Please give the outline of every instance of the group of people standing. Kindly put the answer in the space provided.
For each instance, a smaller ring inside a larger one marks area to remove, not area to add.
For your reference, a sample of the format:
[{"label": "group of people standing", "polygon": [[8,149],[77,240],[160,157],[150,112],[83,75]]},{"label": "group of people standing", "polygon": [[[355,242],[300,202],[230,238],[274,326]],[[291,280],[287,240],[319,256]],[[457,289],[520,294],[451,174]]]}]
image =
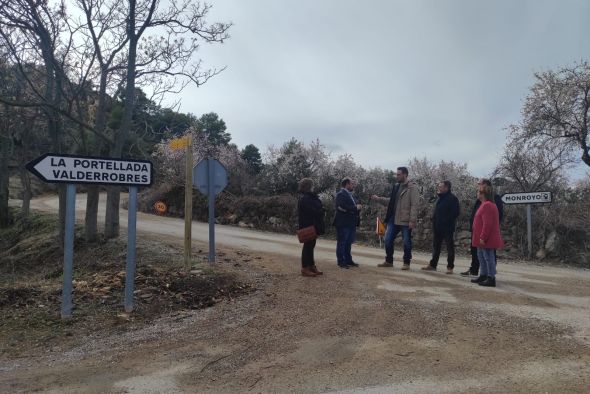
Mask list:
[{"label": "group of people standing", "polygon": [[[476,276],[471,282],[488,287],[495,287],[496,265],[496,250],[503,247],[500,226],[503,216],[503,207],[501,199],[493,190],[491,180],[483,178],[477,182],[477,197],[470,219],[471,243],[471,266],[462,276]],[[388,198],[373,195],[369,198],[388,207],[384,222],[386,226],[385,238],[385,261],[377,266],[382,268],[393,267],[394,239],[401,234],[403,246],[403,261],[402,270],[409,270],[412,258],[412,231],[416,228],[419,199],[418,187],[409,177],[409,170],[405,167],[397,167],[396,181]],[[460,212],[459,200],[452,192],[452,185],[450,181],[444,180],[437,185],[437,196],[432,215],[432,226],[433,246],[432,257],[429,264],[421,269],[427,271],[436,271],[442,248],[443,241],[447,249],[447,274],[453,274],[455,258],[455,240],[456,222]],[[355,184],[351,178],[344,178],[341,182],[341,188],[335,198],[335,216],[333,224],[336,228],[337,240],[336,254],[338,267],[345,269],[359,266],[352,258],[351,249],[354,242],[362,206],[356,202],[353,193]],[[300,180],[299,187],[300,194],[298,208],[300,229],[314,225],[319,236],[325,233],[325,211],[319,198],[313,191],[313,181],[308,178]],[[303,243],[301,275],[311,277],[321,275],[314,262],[314,251],[316,240]]]}]

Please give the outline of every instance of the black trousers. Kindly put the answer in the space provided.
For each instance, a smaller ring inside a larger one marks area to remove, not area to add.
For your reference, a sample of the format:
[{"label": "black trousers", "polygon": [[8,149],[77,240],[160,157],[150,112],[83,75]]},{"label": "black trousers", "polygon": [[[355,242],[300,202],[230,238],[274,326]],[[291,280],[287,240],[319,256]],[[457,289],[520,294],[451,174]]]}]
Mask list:
[{"label": "black trousers", "polygon": [[435,231],[433,234],[433,252],[432,259],[429,264],[433,267],[437,267],[442,247],[443,240],[446,244],[447,248],[447,268],[454,268],[455,254],[455,249],[454,236],[453,232],[439,233]]},{"label": "black trousers", "polygon": [[315,265],[314,256],[314,249],[316,245],[316,240],[312,240],[314,241],[307,242],[303,244],[302,255],[302,268],[304,268],[311,267]]},{"label": "black trousers", "polygon": [[[470,270],[471,274],[476,275],[479,273],[480,263],[478,258],[477,249],[477,248],[472,246],[471,249],[471,263]],[[494,250],[494,254],[497,265],[497,255],[496,250]]]}]

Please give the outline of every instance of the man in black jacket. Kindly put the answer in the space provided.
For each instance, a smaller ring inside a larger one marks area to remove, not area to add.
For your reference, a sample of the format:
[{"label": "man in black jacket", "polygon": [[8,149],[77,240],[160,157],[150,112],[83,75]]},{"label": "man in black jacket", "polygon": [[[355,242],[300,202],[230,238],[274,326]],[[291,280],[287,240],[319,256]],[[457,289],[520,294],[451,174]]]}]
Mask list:
[{"label": "man in black jacket", "polygon": [[437,193],[438,197],[435,204],[434,212],[432,217],[433,229],[433,254],[429,265],[422,268],[423,270],[432,271],[436,270],[441,251],[443,240],[446,244],[447,248],[447,274],[452,274],[454,268],[455,252],[454,235],[456,227],[456,221],[459,215],[460,211],[459,201],[455,195],[451,193],[452,183],[446,180],[441,182],[437,186]]},{"label": "man in black jacket", "polygon": [[355,239],[358,213],[362,206],[356,203],[352,195],[354,184],[350,178],[344,178],[341,182],[341,190],[337,193],[335,202],[336,208],[335,216],[333,224],[337,230],[337,263],[340,268],[346,268],[359,266],[352,260],[351,251],[351,246]]},{"label": "man in black jacket", "polygon": [[[477,252],[477,248],[471,246],[471,255],[472,259],[470,268],[466,271],[459,274],[462,276],[478,276],[480,264],[478,258]],[[497,207],[499,215],[499,221],[501,226],[503,218],[503,203],[500,196],[494,192],[494,201]],[[470,232],[472,232],[473,223],[476,213],[481,204],[481,200],[476,199],[471,215],[470,220]],[[492,187],[491,180],[486,178],[482,178],[478,181],[477,186],[478,190],[484,185]]]}]

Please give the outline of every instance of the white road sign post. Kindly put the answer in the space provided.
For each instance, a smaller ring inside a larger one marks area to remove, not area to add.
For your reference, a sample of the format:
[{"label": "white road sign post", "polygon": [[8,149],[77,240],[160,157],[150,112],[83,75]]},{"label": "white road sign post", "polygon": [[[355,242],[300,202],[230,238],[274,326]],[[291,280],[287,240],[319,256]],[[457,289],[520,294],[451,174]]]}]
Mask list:
[{"label": "white road sign post", "polygon": [[528,252],[528,258],[532,257],[532,221],[531,204],[548,203],[552,203],[552,193],[547,191],[541,191],[539,192],[508,193],[502,196],[502,201],[506,204],[526,204],[527,216],[527,230]]},{"label": "white road sign post", "polygon": [[221,192],[228,184],[228,176],[227,171],[223,165],[215,159],[209,158],[200,161],[193,169],[193,185],[197,187],[200,192],[208,196],[209,220],[209,263],[215,263],[215,233],[214,229],[215,223],[215,215],[214,211],[215,201],[215,196]]},{"label": "white road sign post", "polygon": [[67,183],[66,204],[66,216],[64,246],[64,267],[61,314],[62,318],[71,317],[72,305],[73,250],[75,227],[75,202],[76,184],[89,184],[120,185],[129,186],[128,219],[128,240],[124,304],[126,312],[131,312],[133,308],[133,294],[135,271],[137,199],[137,190],[139,186],[150,186],[153,182],[154,171],[152,163],[144,160],[124,159],[118,159],[49,153],[43,155],[27,164],[26,168],[45,182],[52,183]]}]

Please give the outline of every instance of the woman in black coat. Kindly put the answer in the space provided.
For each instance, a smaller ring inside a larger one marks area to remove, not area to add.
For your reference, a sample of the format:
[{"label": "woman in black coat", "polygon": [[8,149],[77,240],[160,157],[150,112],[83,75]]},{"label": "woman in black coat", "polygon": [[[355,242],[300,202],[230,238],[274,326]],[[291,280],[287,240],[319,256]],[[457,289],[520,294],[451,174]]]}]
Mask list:
[{"label": "woman in black coat", "polygon": [[[313,191],[313,180],[309,178],[304,178],[299,183],[299,192],[298,213],[299,229],[315,225],[316,233],[320,235],[325,233],[325,225],[324,220],[325,210],[322,205],[321,201]],[[301,275],[309,277],[313,277],[324,274],[317,269],[314,259],[314,249],[316,244],[316,240],[303,243],[302,258],[302,266]]]}]

